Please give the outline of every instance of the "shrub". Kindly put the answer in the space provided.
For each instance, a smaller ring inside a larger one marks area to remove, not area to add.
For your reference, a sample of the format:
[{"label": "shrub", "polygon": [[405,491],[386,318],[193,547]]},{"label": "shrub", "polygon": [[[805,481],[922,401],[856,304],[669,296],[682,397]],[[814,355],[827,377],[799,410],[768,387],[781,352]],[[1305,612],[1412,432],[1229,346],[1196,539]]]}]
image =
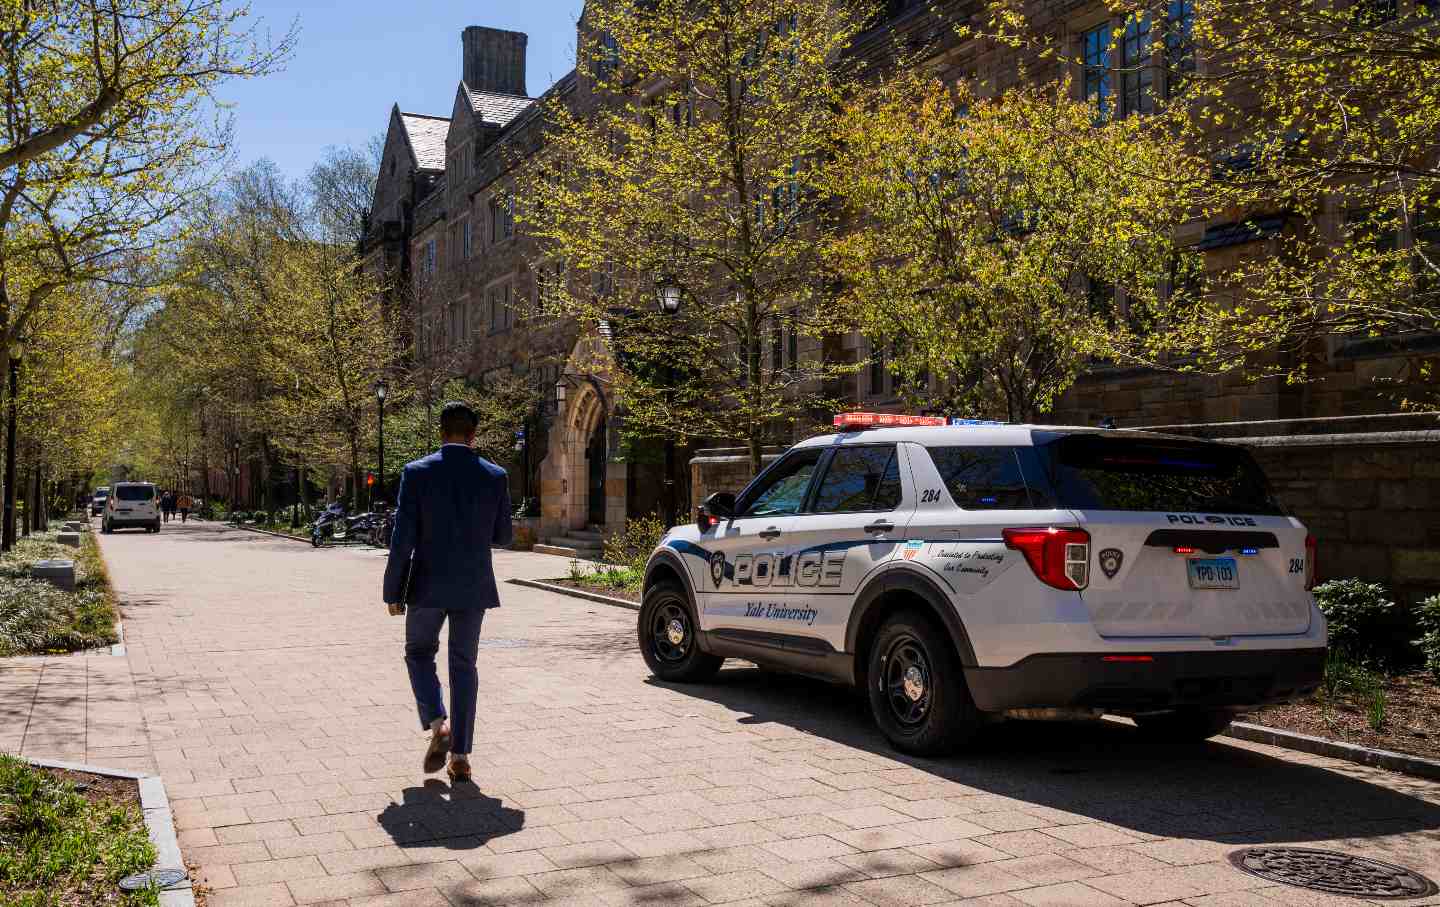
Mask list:
[{"label": "shrub", "polygon": [[1422,634],[1414,643],[1424,659],[1425,667],[1436,679],[1440,681],[1440,595],[1436,595],[1420,602],[1415,608],[1415,617]]},{"label": "shrub", "polygon": [[636,572],[642,572],[650,556],[667,530],[657,515],[652,514],[627,520],[624,530],[613,534],[604,541],[603,558],[606,563],[621,567],[627,567]]},{"label": "shrub", "polygon": [[1330,646],[1362,662],[1372,664],[1392,663],[1403,659],[1403,652],[1396,651],[1394,632],[1397,615],[1396,607],[1383,586],[1355,579],[1329,581],[1316,587],[1314,591],[1318,607],[1327,618]]}]

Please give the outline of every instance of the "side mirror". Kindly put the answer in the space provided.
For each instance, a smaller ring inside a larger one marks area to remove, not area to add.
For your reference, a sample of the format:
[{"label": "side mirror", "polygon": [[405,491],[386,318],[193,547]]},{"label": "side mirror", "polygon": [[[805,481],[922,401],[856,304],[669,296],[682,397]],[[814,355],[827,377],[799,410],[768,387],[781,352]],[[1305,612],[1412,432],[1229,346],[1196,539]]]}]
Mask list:
[{"label": "side mirror", "polygon": [[733,517],[735,508],[735,497],[732,493],[718,492],[707,497],[697,509],[697,527],[702,534],[715,527],[721,519]]}]

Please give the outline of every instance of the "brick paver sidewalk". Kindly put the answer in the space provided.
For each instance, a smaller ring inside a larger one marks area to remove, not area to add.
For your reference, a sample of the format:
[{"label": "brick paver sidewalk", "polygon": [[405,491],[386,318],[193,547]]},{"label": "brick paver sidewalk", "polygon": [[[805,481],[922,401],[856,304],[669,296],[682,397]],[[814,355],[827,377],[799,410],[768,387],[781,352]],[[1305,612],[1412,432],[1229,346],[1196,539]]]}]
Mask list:
[{"label": "brick paver sidewalk", "polygon": [[[996,731],[985,748],[963,758],[929,761],[896,757],[879,738],[851,694],[817,683],[736,667],[705,686],[674,688],[652,683],[635,649],[634,613],[507,585],[504,608],[487,616],[481,670],[481,719],[475,756],[477,792],[456,792],[418,769],[424,739],[417,729],[401,659],[402,621],[387,617],[377,597],[383,555],[373,550],[322,549],[208,525],[172,527],[157,535],[106,536],[103,549],[126,603],[128,656],[153,758],[166,778],[187,857],[200,865],[214,907],[306,903],[426,905],[534,902],[600,904],[944,904],[975,898],[986,904],[1353,904],[1357,901],[1275,886],[1232,869],[1223,857],[1238,845],[1283,842],[1336,848],[1395,862],[1440,878],[1440,785],[1229,741],[1191,750],[1144,746],[1123,726],[1012,725]],[[561,575],[566,562],[538,555],[498,553],[504,575]]]}]

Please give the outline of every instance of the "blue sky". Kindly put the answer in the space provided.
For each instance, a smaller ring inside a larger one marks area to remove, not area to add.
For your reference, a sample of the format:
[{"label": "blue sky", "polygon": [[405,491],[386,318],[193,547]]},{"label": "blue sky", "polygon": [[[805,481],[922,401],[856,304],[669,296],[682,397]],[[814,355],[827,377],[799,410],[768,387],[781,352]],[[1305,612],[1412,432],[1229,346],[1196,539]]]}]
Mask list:
[{"label": "blue sky", "polygon": [[292,21],[298,21],[300,32],[295,53],[283,73],[226,87],[219,96],[234,104],[235,157],[241,165],[268,156],[289,176],[301,177],[327,145],[363,145],[371,136],[384,131],[391,104],[398,101],[402,110],[447,116],[461,73],[460,33],[465,25],[483,25],[527,32],[527,89],[535,96],[574,66],[574,26],[583,0],[484,0],[466,4],[436,0],[353,0],[342,5],[331,0],[252,0],[251,10],[273,33],[282,34]]}]

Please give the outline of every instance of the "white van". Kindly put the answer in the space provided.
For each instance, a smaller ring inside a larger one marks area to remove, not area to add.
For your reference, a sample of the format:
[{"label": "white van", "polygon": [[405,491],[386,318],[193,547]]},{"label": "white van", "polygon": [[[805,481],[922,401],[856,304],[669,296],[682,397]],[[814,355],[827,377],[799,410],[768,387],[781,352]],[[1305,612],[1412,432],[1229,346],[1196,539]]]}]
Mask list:
[{"label": "white van", "polygon": [[102,532],[109,533],[118,528],[142,527],[149,532],[159,532],[161,524],[157,487],[153,483],[137,482],[122,482],[113,485],[107,501],[102,519]]}]

